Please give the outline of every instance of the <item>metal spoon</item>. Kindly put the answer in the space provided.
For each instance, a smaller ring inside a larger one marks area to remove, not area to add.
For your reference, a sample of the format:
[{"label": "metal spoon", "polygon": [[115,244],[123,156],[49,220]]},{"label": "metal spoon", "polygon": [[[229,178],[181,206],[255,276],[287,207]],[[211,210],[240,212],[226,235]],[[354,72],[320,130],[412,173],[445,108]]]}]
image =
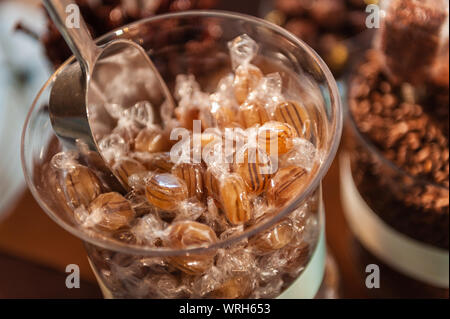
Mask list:
[{"label": "metal spoon", "polygon": [[98,141],[114,128],[114,120],[106,110],[105,105],[112,104],[120,105],[124,109],[129,108],[141,101],[147,101],[151,103],[156,121],[164,123],[164,118],[171,115],[174,107],[174,103],[169,90],[152,62],[142,47],[129,40],[115,40],[102,47],[98,47],[93,40],[82,17],[73,0],[43,0],[47,11],[77,59],[79,64],[75,63],[67,67],[62,73],[58,75],[51,92],[49,107],[51,122],[56,134],[68,149],[79,149],[81,145],[87,145],[89,155],[86,160],[103,172],[108,183],[114,185],[115,190],[122,191],[120,185],[127,190],[126,182],[117,177],[114,171],[107,167],[98,145]]}]

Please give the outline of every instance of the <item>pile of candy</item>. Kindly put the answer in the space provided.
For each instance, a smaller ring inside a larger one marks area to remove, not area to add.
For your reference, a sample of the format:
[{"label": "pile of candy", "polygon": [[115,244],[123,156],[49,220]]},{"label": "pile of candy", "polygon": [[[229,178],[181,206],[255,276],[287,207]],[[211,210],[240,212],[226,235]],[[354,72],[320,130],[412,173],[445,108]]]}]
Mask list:
[{"label": "pile of candy", "polygon": [[161,298],[216,297],[228,298],[276,296],[296,278],[304,268],[317,241],[319,196],[315,193],[274,226],[225,249],[207,249],[211,245],[239,235],[246,230],[272,218],[289,202],[299,196],[307,187],[315,169],[320,164],[317,148],[311,141],[315,141],[315,125],[301,101],[289,99],[289,92],[284,92],[280,74],[276,73],[266,75],[256,66],[251,63],[258,53],[258,44],[245,34],[229,43],[234,72],[221,79],[215,92],[209,95],[201,90],[193,75],[178,75],[174,96],[179,100],[173,117],[161,124],[155,124],[155,113],[150,103],[143,101],[126,110],[117,105],[107,105],[106,109],[118,123],[112,133],[104,135],[99,144],[104,158],[130,192],[124,195],[111,191],[94,170],[80,164],[78,153],[66,152],[55,155],[51,162],[60,184],[60,188],[81,227],[126,243],[162,249],[181,250],[195,248],[206,248],[204,253],[157,258],[142,257],[111,252],[91,246],[93,253],[92,261],[115,297],[128,296]]}]

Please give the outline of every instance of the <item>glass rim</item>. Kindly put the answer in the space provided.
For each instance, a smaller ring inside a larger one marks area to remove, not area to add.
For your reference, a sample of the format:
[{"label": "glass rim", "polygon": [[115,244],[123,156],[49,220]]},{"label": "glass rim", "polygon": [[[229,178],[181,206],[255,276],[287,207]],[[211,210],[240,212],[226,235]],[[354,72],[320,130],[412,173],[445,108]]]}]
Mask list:
[{"label": "glass rim", "polygon": [[89,235],[87,231],[67,223],[51,210],[41,198],[31,178],[26,169],[25,138],[31,117],[37,106],[38,101],[42,94],[64,68],[75,60],[73,56],[60,66],[47,81],[37,94],[27,115],[21,138],[21,160],[26,182],[35,199],[47,215],[61,227],[73,235],[87,243],[106,249],[129,254],[159,257],[160,256],[174,256],[206,253],[210,251],[231,246],[231,245],[267,229],[280,221],[299,206],[319,187],[321,182],[328,171],[336,155],[341,139],[343,127],[343,109],[338,86],[329,68],[318,54],[304,42],[288,31],[277,25],[260,18],[244,14],[218,10],[191,10],[183,12],[163,14],[139,20],[111,31],[96,39],[97,43],[107,39],[121,30],[147,23],[152,23],[164,20],[176,18],[213,18],[236,19],[264,27],[281,35],[302,49],[319,66],[330,93],[330,102],[334,107],[334,114],[335,126],[330,138],[331,143],[315,176],[303,192],[293,201],[288,205],[283,207],[276,215],[248,230],[244,230],[241,234],[213,244],[206,247],[178,249],[148,247],[135,244],[131,245],[114,240],[102,234],[96,233],[94,237]]},{"label": "glass rim", "polygon": [[[443,191],[449,191],[449,187],[434,182],[422,177],[415,176],[405,170],[392,161],[385,157],[380,149],[364,134],[360,130],[357,124],[349,105],[349,101],[350,97],[346,97],[347,102],[345,104],[346,120],[350,125],[353,132],[360,141],[371,153],[375,155],[378,160],[385,165],[386,165],[401,176],[404,176],[411,179],[416,183],[422,185],[429,185],[434,187]],[[351,80],[350,83],[351,86]]]}]

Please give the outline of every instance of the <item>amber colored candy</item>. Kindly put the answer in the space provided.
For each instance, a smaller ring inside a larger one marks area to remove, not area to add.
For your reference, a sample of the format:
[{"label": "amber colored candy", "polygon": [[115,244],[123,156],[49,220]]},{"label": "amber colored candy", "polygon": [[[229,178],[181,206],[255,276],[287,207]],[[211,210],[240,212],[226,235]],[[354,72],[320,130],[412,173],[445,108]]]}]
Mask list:
[{"label": "amber colored candy", "polygon": [[244,299],[249,297],[252,291],[251,283],[251,279],[245,275],[237,276],[226,281],[216,289],[209,293],[204,297],[214,299]]},{"label": "amber colored candy", "polygon": [[113,238],[121,242],[132,245],[137,243],[136,238],[133,232],[129,229],[123,229],[116,232],[112,235]]},{"label": "amber colored candy", "polygon": [[289,124],[296,132],[297,136],[302,138],[309,139],[311,135],[311,121],[307,112],[299,103],[292,101],[288,101],[280,104],[276,107],[274,116],[276,121]]},{"label": "amber colored candy", "polygon": [[281,207],[288,202],[293,199],[297,196],[306,188],[308,180],[308,175],[306,170],[300,167],[294,166],[290,166],[281,169],[273,176],[270,182],[269,186],[267,190],[267,197],[269,204],[270,204],[276,207]]},{"label": "amber colored candy", "polygon": [[269,116],[267,111],[264,106],[261,105],[257,102],[246,102],[241,105],[239,110],[240,120],[241,125],[245,128],[249,128],[257,125],[261,125],[269,121]]},{"label": "amber colored candy", "polygon": [[114,164],[113,169],[119,177],[123,183],[127,184],[128,186],[128,178],[132,175],[144,172],[146,171],[146,169],[142,164],[135,160],[129,159],[124,159]]},{"label": "amber colored candy", "polygon": [[[221,140],[221,137],[216,134],[211,133],[207,133],[203,132],[201,135],[199,141],[200,139],[202,149],[214,142],[217,142]],[[194,139],[196,135],[195,133],[193,139]]]},{"label": "amber colored candy", "polygon": [[187,186],[189,197],[196,197],[200,201],[202,201],[204,194],[203,175],[204,169],[201,164],[182,163],[173,167],[172,174],[184,180]]},{"label": "amber colored candy", "polygon": [[225,215],[230,223],[237,225],[245,223],[251,219],[251,206],[247,195],[245,183],[239,175],[232,174],[223,177],[220,181],[219,186],[220,199]]},{"label": "amber colored candy", "polygon": [[205,188],[209,197],[213,198],[218,206],[221,206],[220,201],[219,177],[219,176],[220,175],[211,168],[209,168],[204,171],[204,177],[203,181],[204,181]]},{"label": "amber colored candy", "polygon": [[[280,155],[284,154],[288,152],[293,148],[293,144],[292,140],[296,135],[296,131],[288,124],[277,122],[272,121],[264,124],[258,131],[258,143],[261,148],[271,155]],[[276,152],[273,148],[277,147]]]},{"label": "amber colored candy", "polygon": [[151,177],[148,182],[145,189],[146,197],[149,202],[155,206],[163,210],[169,211],[173,211],[177,209],[178,203],[187,199],[188,199],[188,190],[186,185],[184,181],[172,174],[162,173],[164,174],[156,174]]},{"label": "amber colored candy", "polygon": [[135,151],[140,152],[147,152],[152,153],[165,151],[168,146],[168,143],[165,138],[164,135],[156,130],[144,129],[137,136],[135,140]]},{"label": "amber colored candy", "polygon": [[172,168],[173,168],[174,164],[171,160],[170,153],[168,152],[161,152],[159,153],[153,153],[150,157],[145,159],[141,161],[146,168],[150,171],[158,172],[163,173],[167,173],[171,172]]},{"label": "amber colored candy", "polygon": [[253,65],[242,65],[237,68],[235,72],[234,89],[235,97],[239,104],[243,104],[247,99],[249,94],[256,88],[263,77],[263,74],[260,69]]},{"label": "amber colored candy", "polygon": [[267,254],[280,249],[284,247],[290,243],[294,237],[295,233],[292,223],[288,220],[284,220],[274,226],[270,229],[259,234],[253,237],[250,242],[254,251],[258,254],[261,255]]},{"label": "amber colored candy", "polygon": [[174,112],[177,119],[181,126],[189,130],[193,130],[193,124],[195,120],[199,120],[200,116],[200,111],[199,109],[195,107],[187,108],[182,108],[178,107],[177,109],[176,107]]},{"label": "amber colored candy", "polygon": [[262,151],[258,149],[246,149],[243,154],[243,158],[236,157],[233,167],[233,171],[240,175],[244,181],[246,186],[246,190],[251,193],[258,195],[264,191],[268,186],[271,175],[271,168],[272,164],[270,158]]},{"label": "amber colored candy", "polygon": [[305,266],[309,260],[311,251],[311,247],[307,242],[303,241],[298,245],[290,245],[286,246],[280,250],[280,254],[279,255],[281,259],[286,261],[284,268],[285,272],[286,271],[292,275],[297,276],[299,273]]},{"label": "amber colored candy", "polygon": [[99,196],[90,204],[88,209],[90,214],[97,214],[96,221],[98,219],[96,226],[102,229],[110,231],[115,231],[121,228],[128,226],[135,216],[135,214],[130,204],[123,196],[118,193],[113,192],[111,193],[106,193]]},{"label": "amber colored candy", "polygon": [[217,123],[215,116],[212,113],[210,109],[204,108],[200,110],[199,120],[201,121],[201,125],[203,130],[214,127]]},{"label": "amber colored candy", "polygon": [[65,192],[67,196],[68,200],[72,206],[77,208],[83,205],[86,207],[98,196],[101,194],[102,190],[101,183],[98,177],[87,167],[80,165],[76,165],[70,170],[65,174],[64,180]]},{"label": "amber colored candy", "polygon": [[[214,231],[209,226],[196,222],[187,221],[177,223],[171,226],[166,245],[173,249],[183,249],[207,247],[217,242],[217,237]],[[185,273],[192,275],[199,275],[204,273],[214,264],[214,253],[202,253],[201,255],[177,256],[169,257],[168,260],[172,265]]]},{"label": "amber colored candy", "polygon": [[218,106],[217,108],[213,108],[211,112],[214,117],[218,127],[222,129],[232,126],[232,125],[235,120],[235,111],[231,108],[227,106]]}]

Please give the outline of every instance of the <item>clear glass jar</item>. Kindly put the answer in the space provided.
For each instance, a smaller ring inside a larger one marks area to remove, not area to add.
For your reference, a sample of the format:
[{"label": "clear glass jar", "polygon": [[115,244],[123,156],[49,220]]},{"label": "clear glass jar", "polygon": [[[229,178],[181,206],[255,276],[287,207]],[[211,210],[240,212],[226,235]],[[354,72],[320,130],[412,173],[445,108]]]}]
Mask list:
[{"label": "clear glass jar", "polygon": [[355,237],[360,243],[356,261],[363,269],[371,263],[380,266],[381,289],[370,289],[370,294],[379,297],[448,297],[449,273],[449,200],[448,177],[448,81],[443,80],[448,69],[448,59],[443,58],[448,54],[448,1],[434,0],[419,1],[411,0],[387,0],[379,2],[383,11],[381,28],[377,30],[372,49],[367,51],[363,60],[354,70],[349,83],[348,106],[346,117],[344,150],[341,159],[341,189],[342,203],[347,219]]},{"label": "clear glass jar", "polygon": [[[236,37],[246,33],[260,45],[259,61],[255,63],[265,71],[282,70],[283,78],[296,81],[301,78],[298,94],[310,102],[307,106],[316,128],[314,143],[320,154],[320,163],[312,173],[312,177],[306,189],[272,217],[245,229],[241,234],[226,236],[214,245],[202,248],[179,250],[143,246],[125,241],[126,234],[119,239],[100,235],[79,226],[74,219],[72,211],[61,198],[55,175],[49,167],[49,160],[57,153],[64,149],[53,133],[47,107],[51,88],[58,76],[74,60],[69,60],[50,78],[37,97],[29,113],[24,130],[22,144],[22,158],[26,179],[33,194],[46,213],[62,227],[85,242],[90,262],[105,296],[109,298],[218,298],[312,298],[316,296],[333,296],[335,280],[324,280],[326,253],[324,233],[324,212],[321,196],[321,182],[335,155],[340,139],[342,127],[342,111],[337,86],[329,70],[317,54],[305,44],[283,29],[259,19],[242,15],[220,12],[191,11],[184,13],[157,16],[127,26],[106,35],[99,40],[99,45],[117,38],[131,39],[142,45],[148,52],[163,77],[172,89],[175,75],[183,73],[193,73],[204,86],[217,82],[218,75],[230,70],[227,43]],[[252,239],[272,230],[286,220],[292,223],[304,223],[303,232],[294,234],[290,245],[263,255],[255,255],[248,247]],[[215,255],[215,264],[202,275],[189,275],[173,268],[168,261],[179,258]]]},{"label": "clear glass jar", "polygon": [[347,112],[344,133],[344,146],[340,158],[341,198],[346,218],[352,231],[359,243],[356,250],[357,263],[364,269],[367,265],[374,264],[380,266],[381,289],[370,289],[369,294],[377,297],[448,298],[449,262],[449,221],[448,188],[413,176],[399,167],[384,156],[371,140],[360,131],[351,112]]}]

